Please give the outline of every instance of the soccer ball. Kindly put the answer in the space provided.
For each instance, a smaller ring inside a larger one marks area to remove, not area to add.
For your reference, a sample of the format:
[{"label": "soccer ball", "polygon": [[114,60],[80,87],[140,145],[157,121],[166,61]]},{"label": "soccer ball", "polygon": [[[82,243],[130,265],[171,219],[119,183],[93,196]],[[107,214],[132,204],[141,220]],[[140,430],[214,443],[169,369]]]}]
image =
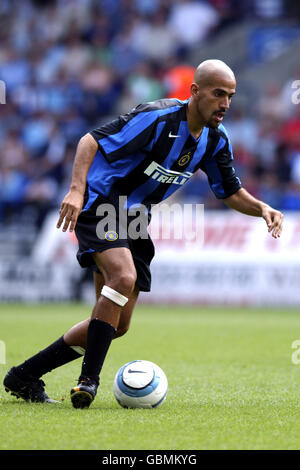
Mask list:
[{"label": "soccer ball", "polygon": [[124,365],[120,368],[115,377],[113,390],[116,399],[121,406],[125,408],[154,408],[162,405],[166,397],[168,389],[168,383],[166,375],[160,367],[150,361],[140,360],[135,360]]}]

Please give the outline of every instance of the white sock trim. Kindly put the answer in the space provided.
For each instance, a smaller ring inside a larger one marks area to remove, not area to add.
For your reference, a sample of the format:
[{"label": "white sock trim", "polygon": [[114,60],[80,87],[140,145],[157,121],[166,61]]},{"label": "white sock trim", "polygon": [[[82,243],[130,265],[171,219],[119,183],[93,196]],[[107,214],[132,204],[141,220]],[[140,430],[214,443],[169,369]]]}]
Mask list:
[{"label": "white sock trim", "polygon": [[105,285],[104,285],[100,294],[109,299],[118,305],[122,307],[128,302],[128,298],[124,296],[118,292],[111,288]]},{"label": "white sock trim", "polygon": [[81,355],[85,355],[85,349],[79,346],[70,346],[74,351]]}]

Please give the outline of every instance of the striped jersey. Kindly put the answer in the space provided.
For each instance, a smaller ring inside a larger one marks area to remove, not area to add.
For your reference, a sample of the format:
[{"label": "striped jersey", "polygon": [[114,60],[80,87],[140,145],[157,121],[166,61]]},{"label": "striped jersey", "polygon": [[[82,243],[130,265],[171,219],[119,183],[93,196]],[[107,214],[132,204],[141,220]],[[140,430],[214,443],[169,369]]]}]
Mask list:
[{"label": "striped jersey", "polygon": [[183,101],[176,99],[163,99],[139,105],[128,113],[90,132],[98,143],[98,150],[88,173],[87,182],[87,195],[83,210],[87,210],[100,194],[112,202],[116,202],[119,196],[127,196],[127,208],[142,204],[149,208],[167,198],[188,181],[199,168],[206,173],[209,185],[217,198],[225,198],[235,193],[242,185],[235,173],[232,150],[229,138],[223,124],[216,128],[204,127],[199,139],[195,139],[189,131],[187,119],[187,110],[188,100]]}]

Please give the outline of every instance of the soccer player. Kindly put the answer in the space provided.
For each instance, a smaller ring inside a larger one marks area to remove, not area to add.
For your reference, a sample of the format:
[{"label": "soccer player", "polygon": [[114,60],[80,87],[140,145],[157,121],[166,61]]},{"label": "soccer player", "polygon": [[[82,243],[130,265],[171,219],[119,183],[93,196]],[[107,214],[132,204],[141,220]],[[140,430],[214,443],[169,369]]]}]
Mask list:
[{"label": "soccer player", "polygon": [[[125,238],[118,235],[124,228],[124,219],[119,208],[120,197],[126,197],[124,211],[129,211],[130,207],[143,206],[149,211],[152,205],[164,200],[180,187],[200,168],[207,174],[209,184],[216,197],[222,199],[230,208],[251,216],[262,217],[266,222],[268,230],[275,239],[281,236],[283,215],[265,203],[256,199],[245,190],[235,172],[230,141],[222,121],[229,107],[236,88],[234,72],[223,62],[218,60],[207,60],[197,66],[189,100],[163,99],[139,105],[129,113],[83,136],[79,142],[74,161],[71,186],[61,205],[57,227],[64,231],[75,230],[79,245],[77,257],[81,266],[93,268],[96,294],[96,301],[91,317],[74,326],[55,342],[26,361],[8,372],[4,380],[6,390],[27,400],[44,402],[51,401],[44,389],[44,383],[40,378],[46,373],[84,354],[78,385],[71,389],[71,401],[75,408],[88,408],[96,395],[101,370],[112,340],[123,335],[128,329],[139,291],[149,291],[151,282],[150,263],[155,251],[150,237],[132,237],[126,232]],[[114,229],[100,234],[97,228],[104,215],[102,209],[104,204],[110,204],[115,210],[116,217],[112,222]]]}]

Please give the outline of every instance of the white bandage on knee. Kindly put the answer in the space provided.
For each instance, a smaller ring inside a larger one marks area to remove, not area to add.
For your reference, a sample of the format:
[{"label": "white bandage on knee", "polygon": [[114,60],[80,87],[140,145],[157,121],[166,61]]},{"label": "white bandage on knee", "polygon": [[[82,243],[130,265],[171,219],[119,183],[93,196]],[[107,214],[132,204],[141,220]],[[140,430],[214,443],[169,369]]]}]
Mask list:
[{"label": "white bandage on knee", "polygon": [[124,296],[118,292],[111,288],[105,285],[104,285],[100,294],[109,299],[118,305],[122,307],[128,302],[128,298]]}]

